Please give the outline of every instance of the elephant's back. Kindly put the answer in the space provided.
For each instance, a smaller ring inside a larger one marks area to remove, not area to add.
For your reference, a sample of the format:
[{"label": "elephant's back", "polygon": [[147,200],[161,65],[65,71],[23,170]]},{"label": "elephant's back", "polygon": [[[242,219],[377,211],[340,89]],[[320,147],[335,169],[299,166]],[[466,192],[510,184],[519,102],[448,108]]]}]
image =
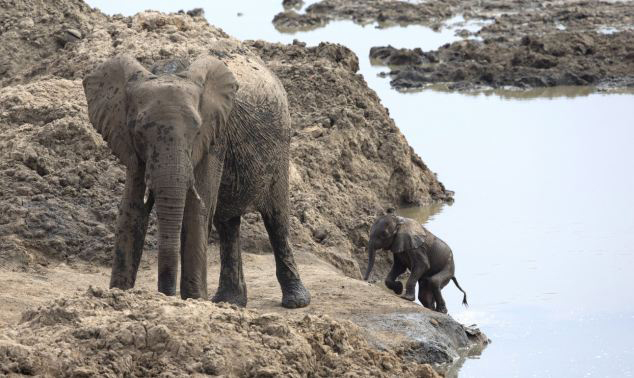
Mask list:
[{"label": "elephant's back", "polygon": [[[218,41],[210,46],[210,52],[226,64],[235,77],[239,85],[236,100],[253,106],[264,107],[262,110],[267,110],[277,112],[282,112],[288,115],[288,106],[286,93],[283,86],[280,81],[276,76],[265,64],[259,57],[237,40],[228,39],[226,40]],[[283,122],[285,126],[290,127],[290,117],[287,122]]]},{"label": "elephant's back", "polygon": [[238,81],[239,87],[233,109],[230,115],[225,133],[227,140],[227,152],[219,196],[217,215],[226,218],[242,214],[247,211],[263,208],[271,199],[271,189],[274,182],[287,182],[291,129],[286,93],[280,81],[264,64],[259,57],[244,48],[237,41],[238,45],[225,46],[225,53],[218,54],[218,58],[225,62]]},{"label": "elephant's back", "polygon": [[431,247],[430,249],[432,252],[429,257],[430,263],[430,269],[434,275],[442,270],[449,269],[453,275],[454,267],[452,249],[441,239],[430,233],[429,234],[433,239],[431,242]]}]

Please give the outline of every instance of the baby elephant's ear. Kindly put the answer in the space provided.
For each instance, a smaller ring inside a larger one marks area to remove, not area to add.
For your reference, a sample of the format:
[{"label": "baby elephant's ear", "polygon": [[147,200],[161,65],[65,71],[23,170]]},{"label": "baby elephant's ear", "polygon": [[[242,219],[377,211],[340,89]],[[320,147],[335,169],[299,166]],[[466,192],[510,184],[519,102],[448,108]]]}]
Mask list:
[{"label": "baby elephant's ear", "polygon": [[234,104],[235,97],[238,89],[238,84],[234,76],[225,63],[216,58],[209,56],[205,56],[198,59],[192,63],[189,69],[184,75],[194,82],[201,86],[202,92],[199,104],[199,109],[203,124],[208,127],[211,126],[216,130],[224,126],[228,119]]},{"label": "baby elephant's ear", "polygon": [[135,59],[129,56],[121,55],[108,60],[97,67],[82,79],[87,102],[89,118],[93,126],[102,136],[116,156],[129,168],[138,164],[127,125],[127,102],[126,87],[129,82],[147,77],[151,74]]},{"label": "baby elephant's ear", "polygon": [[396,254],[400,253],[423,246],[425,242],[425,232],[418,222],[406,219],[398,227],[391,247],[391,251]]}]

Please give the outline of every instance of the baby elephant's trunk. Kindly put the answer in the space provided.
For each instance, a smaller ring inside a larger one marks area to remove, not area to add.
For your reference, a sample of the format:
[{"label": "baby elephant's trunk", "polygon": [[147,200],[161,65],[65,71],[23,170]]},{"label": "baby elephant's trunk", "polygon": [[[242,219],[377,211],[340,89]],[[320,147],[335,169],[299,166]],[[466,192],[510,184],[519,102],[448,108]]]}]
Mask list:
[{"label": "baby elephant's trunk", "polygon": [[375,259],[375,255],[376,249],[372,243],[370,242],[368,246],[368,255],[369,257],[368,264],[366,272],[364,276],[364,280],[367,281],[373,268],[374,263]]},{"label": "baby elephant's trunk", "polygon": [[466,292],[461,288],[456,278],[452,276],[452,280],[459,290],[464,294],[462,304],[466,307],[468,307],[467,296]]}]

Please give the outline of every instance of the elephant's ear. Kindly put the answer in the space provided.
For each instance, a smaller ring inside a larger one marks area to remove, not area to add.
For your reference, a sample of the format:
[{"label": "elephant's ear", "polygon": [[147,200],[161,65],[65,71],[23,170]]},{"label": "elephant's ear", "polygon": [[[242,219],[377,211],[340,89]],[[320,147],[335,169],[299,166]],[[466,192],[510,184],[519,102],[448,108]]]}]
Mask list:
[{"label": "elephant's ear", "polygon": [[391,250],[394,254],[400,253],[423,246],[425,242],[425,231],[419,223],[413,220],[399,217],[398,220],[398,224]]},{"label": "elephant's ear", "polygon": [[130,169],[138,164],[136,155],[127,126],[127,118],[126,87],[128,83],[151,75],[136,59],[125,55],[121,55],[104,62],[87,75],[83,80],[84,91],[87,99],[89,118],[93,126],[102,136],[116,156]]},{"label": "elephant's ear", "polygon": [[202,93],[199,104],[199,109],[203,125],[215,128],[211,132],[225,125],[233,108],[234,102],[238,88],[238,83],[234,76],[225,63],[211,56],[205,56],[193,62],[187,72],[181,74],[186,76],[192,81],[202,87]]}]

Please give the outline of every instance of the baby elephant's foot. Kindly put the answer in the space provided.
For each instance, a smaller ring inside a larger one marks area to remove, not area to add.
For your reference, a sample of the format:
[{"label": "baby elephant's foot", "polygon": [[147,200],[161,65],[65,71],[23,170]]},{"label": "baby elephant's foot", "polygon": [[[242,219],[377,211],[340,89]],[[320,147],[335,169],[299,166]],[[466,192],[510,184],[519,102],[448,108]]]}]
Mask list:
[{"label": "baby elephant's foot", "polygon": [[410,301],[414,301],[415,299],[415,295],[410,293],[411,294],[405,293],[400,297],[402,298]]},{"label": "baby elephant's foot", "polygon": [[305,307],[310,304],[311,298],[309,291],[305,288],[301,281],[294,281],[294,282],[283,285],[282,288],[283,295],[282,300],[282,306],[286,308],[292,309]]},{"label": "baby elephant's foot", "polygon": [[385,285],[390,289],[395,292],[395,294],[399,295],[402,293],[403,289],[403,285],[401,282],[397,281],[393,282],[389,281],[385,281]]}]

